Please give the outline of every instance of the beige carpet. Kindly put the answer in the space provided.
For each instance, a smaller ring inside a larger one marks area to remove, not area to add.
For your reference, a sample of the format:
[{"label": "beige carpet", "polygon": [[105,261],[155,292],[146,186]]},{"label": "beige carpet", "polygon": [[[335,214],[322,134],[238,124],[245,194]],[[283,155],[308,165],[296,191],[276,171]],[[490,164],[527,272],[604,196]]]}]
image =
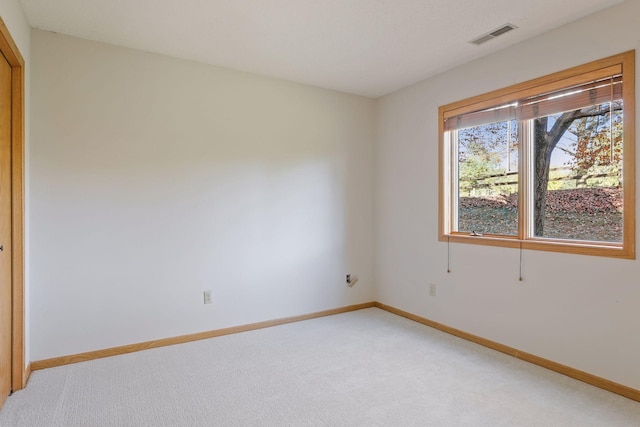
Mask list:
[{"label": "beige carpet", "polygon": [[11,396],[0,414],[1,426],[377,426],[640,426],[640,404],[569,378],[462,340],[375,308],[255,331],[34,372],[26,389]]}]

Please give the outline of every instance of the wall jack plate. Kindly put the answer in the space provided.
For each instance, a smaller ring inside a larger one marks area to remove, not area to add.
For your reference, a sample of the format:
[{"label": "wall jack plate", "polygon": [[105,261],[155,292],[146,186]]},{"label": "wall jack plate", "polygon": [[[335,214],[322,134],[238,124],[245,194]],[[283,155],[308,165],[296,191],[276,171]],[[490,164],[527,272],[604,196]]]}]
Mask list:
[{"label": "wall jack plate", "polygon": [[347,274],[346,276],[346,280],[347,286],[352,287],[357,283],[358,279],[350,274]]},{"label": "wall jack plate", "polygon": [[212,295],[210,290],[208,290],[203,292],[203,296],[204,304],[211,304],[212,302]]}]

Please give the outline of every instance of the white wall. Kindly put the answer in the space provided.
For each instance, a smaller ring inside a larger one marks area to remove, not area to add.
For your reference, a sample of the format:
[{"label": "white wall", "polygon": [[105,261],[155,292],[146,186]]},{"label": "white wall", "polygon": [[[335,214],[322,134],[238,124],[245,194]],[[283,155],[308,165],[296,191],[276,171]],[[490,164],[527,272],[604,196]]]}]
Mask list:
[{"label": "white wall", "polygon": [[13,39],[17,46],[25,62],[25,136],[25,239],[25,349],[25,366],[29,363],[30,359],[30,280],[29,272],[30,256],[29,238],[30,226],[29,179],[28,175],[29,167],[30,131],[30,84],[31,62],[30,58],[31,28],[23,12],[18,0],[3,0],[0,4],[0,16],[9,30]]},{"label": "white wall", "polygon": [[[318,311],[372,300],[373,170],[374,101],[363,98],[35,30],[32,34],[33,75],[31,173],[32,361],[52,357]],[[354,288],[345,287],[344,278],[348,271],[361,279]],[[202,291],[212,289],[215,302],[204,306]]]},{"label": "white wall", "polygon": [[[439,322],[635,388],[640,390],[640,333],[640,262],[529,251],[523,253],[524,282],[518,282],[518,250],[457,244],[451,244],[451,273],[447,275],[447,244],[438,242],[438,149],[437,107],[442,105],[635,48],[640,50],[640,1],[626,2],[533,39],[455,69],[380,99],[377,108],[376,181],[376,238],[375,271],[377,300]],[[428,283],[437,284],[437,297],[428,297]]]}]

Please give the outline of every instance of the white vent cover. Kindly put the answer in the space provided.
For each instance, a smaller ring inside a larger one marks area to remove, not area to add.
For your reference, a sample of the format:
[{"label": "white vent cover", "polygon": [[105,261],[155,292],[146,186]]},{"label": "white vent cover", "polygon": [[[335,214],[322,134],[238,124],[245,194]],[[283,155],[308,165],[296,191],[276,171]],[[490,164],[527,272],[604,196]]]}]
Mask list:
[{"label": "white vent cover", "polygon": [[515,29],[519,27],[512,24],[505,24],[496,29],[493,30],[469,42],[476,45],[479,45],[506,33]]}]

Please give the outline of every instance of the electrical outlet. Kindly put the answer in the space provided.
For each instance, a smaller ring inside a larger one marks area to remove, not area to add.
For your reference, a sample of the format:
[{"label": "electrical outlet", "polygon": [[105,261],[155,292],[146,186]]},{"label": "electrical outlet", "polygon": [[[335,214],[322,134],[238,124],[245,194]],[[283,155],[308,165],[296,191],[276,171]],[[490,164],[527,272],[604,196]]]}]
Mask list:
[{"label": "electrical outlet", "polygon": [[210,290],[206,290],[208,291],[204,291],[203,294],[204,304],[211,304],[212,302],[212,295]]},{"label": "electrical outlet", "polygon": [[431,297],[435,297],[436,295],[436,284],[431,283],[430,285],[429,283],[429,294]]}]

